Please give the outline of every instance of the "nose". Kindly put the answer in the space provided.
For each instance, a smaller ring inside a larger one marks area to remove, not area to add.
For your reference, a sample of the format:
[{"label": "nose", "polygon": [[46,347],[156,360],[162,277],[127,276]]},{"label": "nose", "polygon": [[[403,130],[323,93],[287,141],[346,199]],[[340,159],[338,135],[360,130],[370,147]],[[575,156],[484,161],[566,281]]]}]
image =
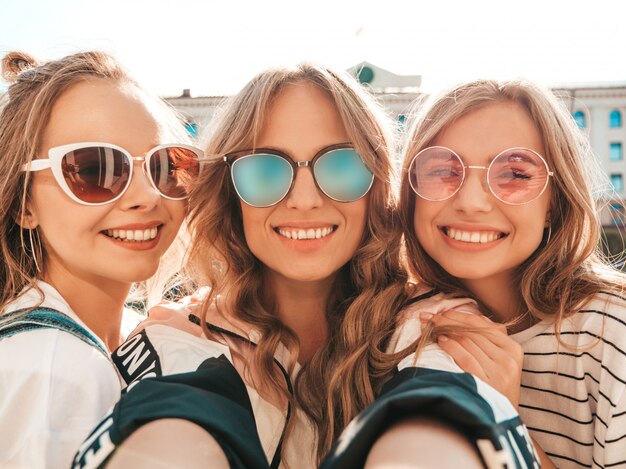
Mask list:
[{"label": "nose", "polygon": [[461,186],[453,198],[453,207],[457,210],[464,213],[487,212],[493,208],[493,196],[490,191],[486,179],[486,168],[470,168],[465,170],[465,178]]},{"label": "nose", "polygon": [[125,193],[118,202],[123,210],[150,210],[160,202],[161,195],[151,183],[145,167],[145,162],[136,160],[132,163],[134,164],[132,177],[129,185]]},{"label": "nose", "polygon": [[286,203],[288,208],[293,208],[301,210],[310,210],[319,207],[323,204],[323,197],[316,185],[313,176],[311,167],[298,167],[295,173],[295,177],[293,186],[286,198]]}]

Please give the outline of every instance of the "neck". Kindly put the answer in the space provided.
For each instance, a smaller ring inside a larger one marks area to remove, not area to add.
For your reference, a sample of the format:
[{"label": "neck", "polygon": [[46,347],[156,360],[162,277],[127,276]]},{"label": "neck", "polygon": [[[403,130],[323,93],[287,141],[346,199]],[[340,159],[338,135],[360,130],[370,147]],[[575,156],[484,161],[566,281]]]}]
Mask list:
[{"label": "neck", "polygon": [[71,308],[90,330],[94,332],[104,343],[109,351],[113,350],[119,346],[122,315],[124,304],[132,285],[124,282],[117,282],[101,278],[86,278],[78,276],[59,266],[52,266],[43,274],[43,280],[55,287]]},{"label": "neck", "polygon": [[300,342],[299,363],[306,363],[327,339],[328,335],[328,329],[327,320],[325,315],[327,303],[335,277],[318,281],[299,281],[288,279],[274,273],[270,275],[269,286],[275,299],[280,321],[294,331]]},{"label": "neck", "polygon": [[481,301],[489,310],[493,316],[491,319],[497,322],[503,323],[514,320],[524,312],[519,290],[513,286],[516,285],[513,273],[508,273],[505,275],[500,275],[489,278],[476,280],[462,280],[462,282],[475,298]]}]

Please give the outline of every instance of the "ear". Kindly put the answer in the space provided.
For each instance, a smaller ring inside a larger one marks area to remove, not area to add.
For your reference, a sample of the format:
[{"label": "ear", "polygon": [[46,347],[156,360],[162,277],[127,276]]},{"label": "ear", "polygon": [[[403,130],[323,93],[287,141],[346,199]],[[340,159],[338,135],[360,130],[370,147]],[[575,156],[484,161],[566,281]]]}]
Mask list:
[{"label": "ear", "polygon": [[23,209],[18,212],[14,213],[13,218],[17,225],[24,229],[35,229],[39,225],[37,216],[36,212],[33,208],[31,202],[26,202],[23,207]]}]

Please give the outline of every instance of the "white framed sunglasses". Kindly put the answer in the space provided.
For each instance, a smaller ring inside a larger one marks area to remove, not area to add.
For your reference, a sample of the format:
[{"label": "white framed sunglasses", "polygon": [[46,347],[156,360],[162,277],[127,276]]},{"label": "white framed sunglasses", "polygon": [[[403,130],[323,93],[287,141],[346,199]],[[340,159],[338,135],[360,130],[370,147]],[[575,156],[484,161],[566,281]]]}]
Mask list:
[{"label": "white framed sunglasses", "polygon": [[48,150],[48,158],[36,159],[22,166],[21,170],[25,172],[40,171],[49,168],[60,187],[71,199],[80,204],[94,206],[111,203],[119,199],[129,187],[133,174],[134,161],[142,161],[144,170],[153,187],[162,197],[172,200],[184,200],[187,196],[186,185],[198,176],[200,162],[203,158],[203,151],[192,146],[181,144],[166,144],[157,146],[148,151],[145,156],[133,156],[126,150],[116,145],[100,142],[81,142],[54,147]]}]

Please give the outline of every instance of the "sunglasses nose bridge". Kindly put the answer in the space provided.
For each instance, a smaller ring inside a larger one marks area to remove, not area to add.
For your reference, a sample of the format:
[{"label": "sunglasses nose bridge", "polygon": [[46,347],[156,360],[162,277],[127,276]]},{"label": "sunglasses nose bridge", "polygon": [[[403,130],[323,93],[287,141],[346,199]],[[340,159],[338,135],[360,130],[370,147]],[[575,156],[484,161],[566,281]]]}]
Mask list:
[{"label": "sunglasses nose bridge", "polygon": [[308,160],[306,161],[294,161],[293,163],[294,167],[293,178],[294,184],[297,174],[297,170],[301,168],[305,168],[307,167],[311,170],[311,174],[317,185],[317,181],[315,179],[315,173],[314,175],[312,160]]},{"label": "sunglasses nose bridge", "polygon": [[491,192],[491,190],[488,179],[489,167],[484,166],[480,165],[464,165],[464,179],[462,185],[466,185],[468,181],[470,172],[469,174],[468,169],[475,170],[480,170],[485,171],[484,175],[479,175],[480,179],[481,186],[484,192]]},{"label": "sunglasses nose bridge", "polygon": [[[150,153],[144,156],[130,156],[131,164],[139,163],[143,174],[144,181],[148,183],[150,188],[154,190],[160,194],[160,192],[156,185],[156,184],[148,166],[151,155]],[[127,190],[132,183],[132,179],[136,179],[138,175],[136,168],[132,173],[132,175],[128,182]]]}]

